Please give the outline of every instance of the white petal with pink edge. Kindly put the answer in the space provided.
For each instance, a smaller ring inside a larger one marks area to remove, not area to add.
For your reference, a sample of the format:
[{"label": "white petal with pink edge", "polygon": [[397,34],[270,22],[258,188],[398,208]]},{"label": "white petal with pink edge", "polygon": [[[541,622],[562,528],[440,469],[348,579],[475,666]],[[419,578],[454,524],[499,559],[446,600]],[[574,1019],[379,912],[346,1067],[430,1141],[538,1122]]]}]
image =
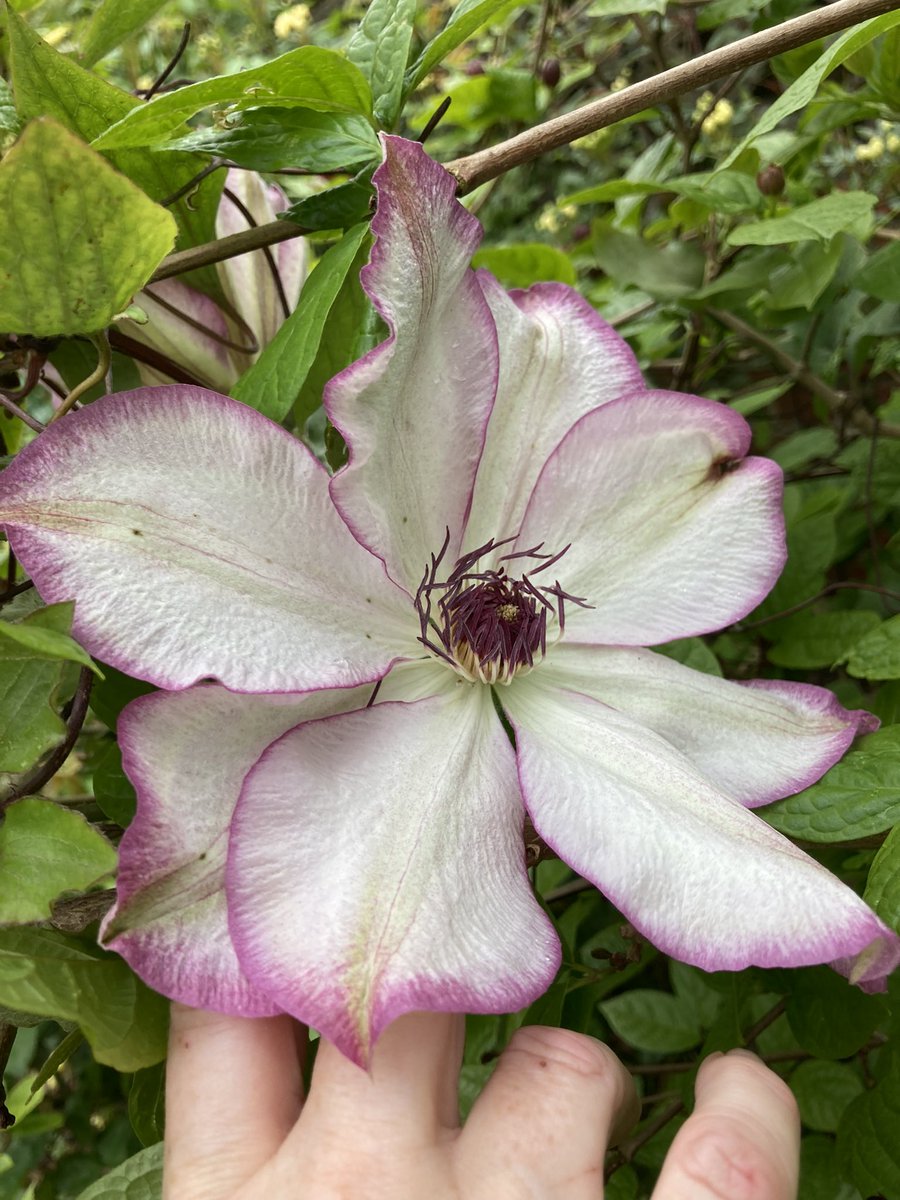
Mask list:
[{"label": "white petal with pink edge", "polygon": [[732,798],[712,786],[679,752],[651,730],[587,697],[542,683],[539,671],[515,681],[503,695],[503,705],[515,729],[519,777],[525,804],[538,833],[574,869],[597,885],[638,930],[665,953],[707,970],[802,966],[829,961],[845,971],[856,961],[862,971],[855,980],[877,986],[900,960],[900,941],[852,890]]},{"label": "white petal with pink edge", "polygon": [[381,1030],[406,1011],[504,1012],[520,1008],[542,994],[556,972],[560,952],[552,927],[532,895],[524,864],[523,819],[512,750],[493,708],[488,690],[461,684],[449,699],[442,696],[410,704],[390,703],[300,726],[269,749],[248,777],[233,821],[227,883],[232,936],[244,971],[279,1006],[320,1031],[356,1062],[364,1065]]},{"label": "white petal with pink edge", "polygon": [[116,393],[47,428],[0,476],[0,523],[7,525],[10,542],[47,602],[77,599],[73,633],[93,654],[128,673],[168,688],[182,688],[209,676],[240,692],[284,692],[351,685],[380,677],[397,653],[420,654],[404,594],[387,579],[382,564],[358,545],[334,510],[328,495],[326,473],[299,441],[251,409],[218,394],[183,385]]},{"label": "white petal with pink edge", "polygon": [[464,540],[464,549],[472,550],[494,538],[506,538],[518,532],[533,486],[550,452],[574,423],[592,409],[644,386],[633,351],[576,291],[564,285],[552,283],[537,284],[526,291],[507,292],[487,271],[476,273],[496,323],[500,353],[500,381],[477,474],[471,512]]},{"label": "white petal with pink edge", "polygon": [[845,710],[830,691],[822,687],[782,681],[733,682],[686,667],[664,656],[645,649],[581,645],[563,641],[550,649],[541,669],[541,682],[581,693],[623,713],[658,734],[685,756],[713,784],[748,807],[766,804],[809,786],[842,756],[857,734],[877,729],[879,720],[863,710]]},{"label": "white petal with pink edge", "polygon": [[385,160],[373,177],[380,199],[372,225],[376,240],[360,281],[391,330],[390,338],[332,380],[326,389],[326,409],[350,447],[349,464],[331,481],[334,500],[361,542],[385,560],[391,577],[413,594],[421,580],[430,554],[439,550],[450,527],[449,562],[456,558],[497,382],[498,364],[496,333],[490,311],[468,262],[481,239],[480,225],[455,200],[456,181],[415,143],[384,136]]},{"label": "white petal with pink edge", "polygon": [[554,572],[566,592],[585,598],[592,608],[567,608],[571,639],[596,644],[646,645],[716,629],[748,613],[772,587],[785,561],[781,470],[767,459],[744,459],[750,437],[746,421],[720,404],[676,392],[642,391],[607,404],[581,418],[550,456],[531,497],[518,540],[523,547],[543,542],[551,553],[572,545]]},{"label": "white petal with pink edge", "polygon": [[250,696],[235,694],[213,684],[174,693],[156,692],[132,702],[120,715],[118,729],[124,766],[138,793],[138,812],[121,840],[116,904],[105,919],[101,933],[106,945],[118,952],[149,985],[167,997],[197,1007],[246,1016],[266,1015],[280,1011],[275,1003],[248,980],[239,966],[228,930],[225,893],[225,866],[229,826],[244,778],[266,747],[300,721],[365,705],[372,687],[313,693],[306,696]]}]

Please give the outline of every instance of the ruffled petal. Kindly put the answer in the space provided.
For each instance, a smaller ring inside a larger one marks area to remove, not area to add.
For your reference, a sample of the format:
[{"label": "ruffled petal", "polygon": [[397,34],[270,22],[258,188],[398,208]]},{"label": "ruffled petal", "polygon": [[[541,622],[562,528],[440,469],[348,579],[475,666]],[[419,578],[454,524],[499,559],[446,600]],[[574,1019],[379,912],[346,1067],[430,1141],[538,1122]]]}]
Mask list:
[{"label": "ruffled petal", "polygon": [[663,737],[692,763],[712,784],[749,807],[766,804],[811,785],[842,756],[856,735],[877,729],[879,720],[863,710],[846,711],[828,689],[783,681],[733,682],[694,670],[646,649],[599,647],[562,642],[551,649],[540,669],[543,682],[586,695],[624,714]]},{"label": "ruffled petal", "polygon": [[644,386],[639,368],[630,347],[575,290],[556,283],[537,284],[528,290],[509,293],[485,270],[476,273],[496,323],[500,350],[500,380],[476,480],[471,512],[463,545],[468,551],[495,539],[508,537],[518,532],[532,489],[548,456],[572,425],[590,410]]},{"label": "ruffled petal", "polygon": [[329,502],[326,473],[299,441],[248,407],[198,387],[174,386],[121,393],[103,399],[49,427],[0,475],[0,522],[7,526],[11,543],[47,602],[76,599],[73,633],[95,655],[124,671],[167,688],[182,688],[209,676],[240,692],[286,692],[355,684],[381,677],[400,648],[418,655],[416,621],[405,597],[386,577],[382,565],[357,544]]},{"label": "ruffled petal", "polygon": [[326,390],[326,409],[350,447],[349,464],[331,481],[333,499],[360,541],[385,561],[390,576],[413,594],[421,580],[430,554],[439,550],[450,528],[449,562],[456,558],[497,382],[498,358],[495,327],[487,303],[468,263],[481,238],[480,225],[455,200],[456,181],[415,143],[384,136],[385,160],[373,176],[380,200],[372,225],[376,239],[370,261],[361,274],[363,286],[390,329],[390,338],[332,380]]},{"label": "ruffled petal", "polygon": [[118,952],[149,985],[167,997],[197,1007],[246,1016],[268,1015],[280,1011],[277,1005],[247,979],[238,962],[228,930],[225,893],[225,870],[228,830],[245,775],[269,744],[301,721],[365,705],[372,688],[344,689],[298,696],[244,696],[210,684],[175,693],[157,692],[134,701],[120,714],[118,731],[124,766],[138,793],[138,810],[120,845],[116,904],[105,919],[100,936],[108,947]]},{"label": "ruffled petal", "polygon": [[573,640],[602,644],[647,645],[717,629],[751,611],[774,585],[785,559],[781,469],[767,459],[745,458],[750,436],[745,420],[721,404],[677,393],[645,390],[612,402],[580,419],[549,458],[529,502],[519,540],[521,547],[543,542],[549,552],[572,546],[553,571],[566,592],[585,598],[592,608],[567,608],[568,633]]},{"label": "ruffled petal", "polygon": [[539,671],[515,681],[502,697],[505,709],[515,728],[520,786],[535,829],[567,863],[602,890],[636,928],[662,951],[706,970],[802,966],[829,961],[857,981],[876,988],[900,959],[900,939],[844,884],[732,798],[714,788],[678,751],[649,729],[643,729],[630,718],[575,692],[561,692],[541,681]]},{"label": "ruffled petal", "polygon": [[320,1031],[356,1062],[364,1065],[381,1030],[400,1014],[413,1010],[503,1012],[528,1004],[548,986],[556,971],[560,953],[553,929],[532,895],[524,864],[522,814],[511,747],[494,713],[488,690],[463,686],[453,695],[407,704],[392,703],[300,726],[269,749],[248,777],[233,822],[227,881],[232,935],[244,972],[279,1006]]}]

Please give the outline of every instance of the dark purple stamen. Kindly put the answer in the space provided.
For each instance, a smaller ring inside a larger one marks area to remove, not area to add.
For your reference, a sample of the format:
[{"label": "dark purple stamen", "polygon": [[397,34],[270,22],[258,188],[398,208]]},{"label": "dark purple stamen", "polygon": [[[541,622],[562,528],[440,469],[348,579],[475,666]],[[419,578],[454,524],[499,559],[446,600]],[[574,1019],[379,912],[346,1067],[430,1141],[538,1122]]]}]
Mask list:
[{"label": "dark purple stamen", "polygon": [[500,564],[523,559],[539,560],[539,564],[516,579],[509,576],[504,566],[484,571],[473,570],[480,559],[516,538],[488,542],[460,557],[444,581],[438,579],[439,569],[450,544],[449,528],[439,553],[432,555],[415,598],[421,626],[420,640],[427,649],[471,679],[489,683],[508,683],[519,670],[532,667],[546,654],[548,613],[557,616],[561,632],[564,628],[564,602],[588,608],[586,600],[564,591],[557,580],[552,586],[537,586],[530,577],[559,561],[570,546],[553,555],[541,554],[542,543],[525,550],[510,552],[499,559]]}]

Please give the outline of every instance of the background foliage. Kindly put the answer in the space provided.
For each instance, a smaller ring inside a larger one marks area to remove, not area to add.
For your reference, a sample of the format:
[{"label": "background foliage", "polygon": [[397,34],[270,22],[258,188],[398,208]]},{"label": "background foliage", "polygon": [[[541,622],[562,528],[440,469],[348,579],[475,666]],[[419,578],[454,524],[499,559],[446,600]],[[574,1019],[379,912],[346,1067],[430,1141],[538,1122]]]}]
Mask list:
[{"label": "background foliage", "polygon": [[[694,667],[733,678],[778,677],[826,685],[848,706],[871,709],[884,721],[818,784],[761,814],[859,890],[889,925],[900,923],[900,725],[900,236],[891,225],[900,192],[900,14],[893,13],[591,134],[477,188],[466,201],[488,230],[477,259],[510,287],[550,278],[576,285],[631,343],[651,383],[721,399],[750,420],[756,449],[785,469],[790,562],[772,594],[744,620],[715,636],[676,643],[668,652]],[[11,236],[0,243],[0,273],[14,270],[22,286],[0,293],[0,327],[32,333],[0,342],[0,384],[32,421],[0,412],[1,452],[13,456],[66,393],[95,370],[97,334],[115,320],[177,235],[180,250],[211,240],[222,170],[188,186],[213,156],[278,176],[320,259],[294,318],[232,391],[341,460],[320,408],[323,383],[380,335],[358,287],[378,127],[417,137],[445,98],[451,104],[427,142],[439,161],[459,157],[672,65],[803,12],[803,0],[482,0],[283,5],[264,0],[13,1],[0,46],[0,207]],[[150,1196],[158,1189],[166,1006],[94,940],[114,870],[114,844],[134,809],[114,740],[117,712],[146,686],[92,663],[68,636],[69,606],[44,607],[10,559],[0,589],[0,782],[6,789],[0,837],[0,1058],[13,1125],[0,1133],[0,1199]],[[748,1044],[791,1083],[804,1121],[801,1200],[900,1199],[900,1057],[896,1048],[900,990],[867,997],[826,968],[708,974],[667,959],[639,939],[607,902],[556,860],[536,866],[536,884],[561,933],[566,964],[550,992],[524,1014],[470,1018],[461,1100],[467,1109],[513,1029],[522,1022],[561,1023],[608,1040],[632,1070],[645,1097],[641,1127],[609,1160],[609,1197],[647,1197],[667,1147],[688,1110],[697,1063],[710,1051]],[[96,230],[122,271],[105,278],[78,238],[62,254],[51,251],[47,229],[72,229],[72,212],[32,202],[54,170],[95,188]],[[148,107],[140,99],[172,57],[187,20],[192,34],[163,95]],[[113,333],[112,388],[133,386],[137,369]],[[189,281],[221,300],[220,278],[206,265]],[[88,307],[70,304],[72,278]]]}]

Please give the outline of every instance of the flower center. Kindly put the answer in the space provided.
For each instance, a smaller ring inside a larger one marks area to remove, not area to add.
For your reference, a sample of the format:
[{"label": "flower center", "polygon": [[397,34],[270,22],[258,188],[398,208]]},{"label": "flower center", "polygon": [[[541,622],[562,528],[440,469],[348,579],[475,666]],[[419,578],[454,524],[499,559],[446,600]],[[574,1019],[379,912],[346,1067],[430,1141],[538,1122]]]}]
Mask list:
[{"label": "flower center", "polygon": [[[532,669],[546,654],[548,620],[558,624],[557,637],[564,631],[566,601],[587,608],[586,600],[567,594],[556,580],[552,585],[534,584],[533,577],[558,562],[570,547],[552,555],[541,553],[542,545],[501,556],[495,569],[477,570],[478,561],[515,538],[489,542],[459,558],[444,580],[440,578],[441,566],[449,544],[449,530],[439,554],[433,555],[416,595],[416,606],[420,619],[422,644],[466,679],[491,684],[508,684],[516,675]],[[505,563],[529,564],[529,560],[536,565],[516,576],[510,575]]]}]

